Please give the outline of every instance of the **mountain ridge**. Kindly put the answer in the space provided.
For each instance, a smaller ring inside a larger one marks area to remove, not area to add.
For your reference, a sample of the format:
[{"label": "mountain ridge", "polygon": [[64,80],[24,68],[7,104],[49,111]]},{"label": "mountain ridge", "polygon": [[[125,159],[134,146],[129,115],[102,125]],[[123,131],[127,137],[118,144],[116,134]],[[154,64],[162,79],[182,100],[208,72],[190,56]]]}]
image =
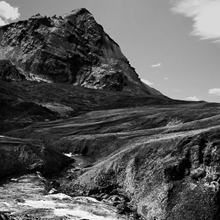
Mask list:
[{"label": "mountain ridge", "polygon": [[70,12],[61,16],[46,17],[39,14],[31,17],[30,19],[13,23],[0,27],[0,42],[1,46],[0,53],[0,58],[4,60],[10,60],[19,70],[21,76],[25,77],[26,80],[52,82],[59,82],[68,83],[94,89],[103,89],[119,91],[128,91],[137,94],[150,94],[163,97],[160,92],[144,84],[140,81],[139,77],[134,68],[130,66],[129,62],[122,52],[119,46],[109,35],[105,33],[103,27],[97,23],[91,13],[84,8],[81,8]]}]

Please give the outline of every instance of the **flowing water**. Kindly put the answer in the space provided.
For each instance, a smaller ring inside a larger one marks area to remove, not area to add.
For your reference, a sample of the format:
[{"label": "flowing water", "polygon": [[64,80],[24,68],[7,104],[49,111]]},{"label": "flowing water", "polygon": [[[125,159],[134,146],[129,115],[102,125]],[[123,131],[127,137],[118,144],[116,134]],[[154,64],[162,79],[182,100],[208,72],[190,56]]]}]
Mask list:
[{"label": "flowing water", "polygon": [[[47,180],[38,173],[34,174],[27,174],[15,176],[7,179],[0,184],[0,214],[4,213],[7,215],[15,216],[19,219],[53,219],[88,220],[122,220],[127,218],[118,214],[116,208],[112,206],[99,201],[93,198],[87,197],[71,197],[61,193],[48,194]],[[68,155],[75,160],[73,169],[80,169],[90,165],[95,162],[94,158],[88,156],[76,155]],[[61,178],[70,172],[72,168],[71,167],[58,175],[54,175],[55,180]]]},{"label": "flowing water", "polygon": [[74,163],[75,167],[84,168],[93,164],[95,161],[94,157],[85,155],[74,154],[68,153],[69,154],[64,154],[67,156],[73,159],[74,159],[75,162]]}]

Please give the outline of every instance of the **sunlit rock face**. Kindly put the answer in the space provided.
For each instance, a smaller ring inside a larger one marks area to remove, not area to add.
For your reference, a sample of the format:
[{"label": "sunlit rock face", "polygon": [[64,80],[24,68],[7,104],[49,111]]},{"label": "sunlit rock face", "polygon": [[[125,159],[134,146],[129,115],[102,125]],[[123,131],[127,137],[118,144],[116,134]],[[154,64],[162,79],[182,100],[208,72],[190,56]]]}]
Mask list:
[{"label": "sunlit rock face", "polygon": [[38,81],[68,83],[94,89],[103,89],[119,91],[128,91],[137,94],[146,94],[161,95],[161,93],[150,87],[142,83],[134,69],[130,66],[129,62],[122,53],[118,44],[110,38],[110,36],[104,32],[103,27],[97,23],[91,13],[84,9],[78,9],[62,16],[44,17],[38,14],[27,20],[7,25],[0,28],[0,59],[5,59],[9,60],[19,68],[20,75],[27,80]]}]

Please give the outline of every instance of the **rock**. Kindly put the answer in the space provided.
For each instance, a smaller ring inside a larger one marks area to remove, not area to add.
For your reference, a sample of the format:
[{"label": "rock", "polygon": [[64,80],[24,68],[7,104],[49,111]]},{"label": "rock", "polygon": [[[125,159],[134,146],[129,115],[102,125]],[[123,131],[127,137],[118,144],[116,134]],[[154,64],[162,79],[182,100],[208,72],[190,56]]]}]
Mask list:
[{"label": "rock", "polygon": [[[118,195],[113,195],[109,196],[105,196],[102,198],[108,203],[113,205],[114,206],[118,206],[120,204],[124,204],[125,202],[124,198]],[[105,199],[104,197],[105,197],[107,198]]]},{"label": "rock", "polygon": [[50,194],[55,194],[59,192],[55,189],[53,188],[47,193]]},{"label": "rock", "polygon": [[21,21],[0,27],[0,58],[8,60],[9,65],[0,72],[0,78],[9,81],[16,81],[25,80],[63,83],[67,83],[95,89],[104,89],[118,91],[126,91],[137,94],[148,95],[163,96],[160,92],[142,83],[134,69],[130,65],[127,59],[122,53],[118,44],[105,33],[102,26],[97,23],[90,12],[83,8],[71,12],[61,17],[45,17],[38,14],[25,21]]},{"label": "rock", "polygon": [[50,182],[50,186],[53,188],[59,188],[60,186],[60,185],[59,181],[55,180],[54,180]]},{"label": "rock", "polygon": [[46,146],[41,143],[33,142],[29,140],[20,139],[7,137],[5,136],[0,136],[0,177],[2,177],[16,173],[25,172],[41,171],[43,175],[48,175],[48,174],[60,172],[63,168],[69,164],[71,160],[56,150],[48,146]]},{"label": "rock", "polygon": [[200,167],[196,169],[195,168],[192,172],[191,170],[191,178],[197,181],[198,181],[206,176],[206,174],[205,167]]},{"label": "rock", "polygon": [[16,201],[20,203],[24,203],[25,201],[25,200],[21,198],[17,198]]},{"label": "rock", "polygon": [[110,196],[107,194],[103,194],[102,197],[102,199],[106,199]]},{"label": "rock", "polygon": [[11,215],[6,213],[3,214],[2,215],[0,211],[0,219],[3,220],[10,220],[14,219]]},{"label": "rock", "polygon": [[15,65],[13,65],[13,63],[9,60],[0,60],[0,79],[6,81],[10,82],[17,81],[21,81],[25,80],[25,76],[22,73],[20,69],[19,71]]}]

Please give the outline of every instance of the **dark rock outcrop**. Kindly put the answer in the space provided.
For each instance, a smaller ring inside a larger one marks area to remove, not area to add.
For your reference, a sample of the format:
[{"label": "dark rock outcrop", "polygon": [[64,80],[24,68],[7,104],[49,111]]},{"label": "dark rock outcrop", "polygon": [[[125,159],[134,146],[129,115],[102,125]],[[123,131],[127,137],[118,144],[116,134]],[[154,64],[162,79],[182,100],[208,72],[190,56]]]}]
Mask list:
[{"label": "dark rock outcrop", "polygon": [[6,137],[4,136],[0,136],[0,178],[13,174],[25,172],[29,172],[40,171],[44,175],[48,175],[48,174],[60,172],[65,166],[68,166],[71,161],[71,159],[65,156],[56,150],[52,148],[41,143],[34,142],[30,140],[26,140]]},{"label": "dark rock outcrop", "polygon": [[[137,94],[149,94],[157,96],[162,96],[162,94],[154,89],[142,83],[134,69],[130,65],[127,59],[122,53],[118,44],[111,39],[104,31],[101,25],[97,24],[91,13],[84,9],[79,9],[60,17],[44,17],[39,14],[30,18],[29,20],[21,21],[1,27],[0,28],[0,59],[5,59],[10,60],[22,71],[22,75],[26,80],[50,82],[55,82],[68,83],[94,89],[105,89],[119,91],[128,91]],[[7,76],[7,78],[13,78],[13,76]]]},{"label": "dark rock outcrop", "polygon": [[22,71],[19,71],[15,65],[14,66],[10,60],[0,60],[0,79],[4,81],[10,82],[17,81],[17,82],[25,80],[25,76],[20,72]]}]

